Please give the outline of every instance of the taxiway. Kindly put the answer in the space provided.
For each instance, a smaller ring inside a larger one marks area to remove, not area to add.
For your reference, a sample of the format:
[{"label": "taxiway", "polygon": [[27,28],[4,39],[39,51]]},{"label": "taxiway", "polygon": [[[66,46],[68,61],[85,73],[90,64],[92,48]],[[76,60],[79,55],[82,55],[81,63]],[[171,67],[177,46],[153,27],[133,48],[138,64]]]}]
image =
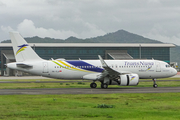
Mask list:
[{"label": "taxiway", "polygon": [[24,94],[38,95],[41,94],[103,94],[120,93],[165,93],[176,92],[180,92],[180,87],[160,87],[156,88],[150,87],[131,87],[133,88],[128,87],[126,88],[112,88],[104,89],[98,88],[94,89],[90,88],[54,88],[36,89],[0,89],[0,95],[7,95]]}]

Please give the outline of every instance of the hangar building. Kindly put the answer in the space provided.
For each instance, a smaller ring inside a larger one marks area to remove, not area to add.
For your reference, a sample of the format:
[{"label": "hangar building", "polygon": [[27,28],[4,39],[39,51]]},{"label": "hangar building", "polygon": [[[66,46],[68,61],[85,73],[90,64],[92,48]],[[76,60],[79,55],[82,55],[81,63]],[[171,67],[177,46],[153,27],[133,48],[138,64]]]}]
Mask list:
[{"label": "hangar building", "polygon": [[[35,51],[40,57],[47,60],[52,58],[54,59],[63,58],[68,60],[87,59],[98,59],[98,55],[100,55],[105,59],[155,59],[164,61],[170,63],[170,49],[171,47],[175,47],[175,45],[171,44],[146,44],[140,43],[136,44],[132,43],[131,44],[113,43],[29,43],[29,44]],[[0,50],[1,54],[0,58],[1,70],[1,74],[2,76],[6,74],[8,76],[11,74],[9,73],[4,72],[7,71],[4,64],[15,61],[15,58],[12,49],[12,44],[10,43],[0,43]]]}]

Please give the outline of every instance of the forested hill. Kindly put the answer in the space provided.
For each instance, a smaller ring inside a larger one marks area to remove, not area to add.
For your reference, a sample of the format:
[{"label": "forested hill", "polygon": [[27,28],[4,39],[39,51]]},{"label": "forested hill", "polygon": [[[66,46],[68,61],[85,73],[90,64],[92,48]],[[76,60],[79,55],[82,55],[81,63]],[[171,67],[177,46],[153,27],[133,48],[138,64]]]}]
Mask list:
[{"label": "forested hill", "polygon": [[[24,38],[26,39],[28,43],[161,43],[160,41],[149,39],[139,35],[131,33],[128,32],[123,30],[119,30],[119,31],[113,33],[109,33],[103,36],[100,36],[92,38],[83,39],[79,39],[75,37],[70,37],[64,40],[60,39],[48,38],[50,37],[43,38],[37,37],[37,36],[29,38]],[[6,40],[1,43],[10,43],[10,40]]]}]

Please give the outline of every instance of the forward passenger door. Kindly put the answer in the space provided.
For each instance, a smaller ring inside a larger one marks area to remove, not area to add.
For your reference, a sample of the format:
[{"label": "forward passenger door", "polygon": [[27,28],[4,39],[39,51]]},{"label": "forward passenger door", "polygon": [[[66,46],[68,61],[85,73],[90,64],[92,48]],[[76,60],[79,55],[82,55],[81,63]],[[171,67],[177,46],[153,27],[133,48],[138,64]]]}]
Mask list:
[{"label": "forward passenger door", "polygon": [[160,62],[156,62],[156,72],[161,72],[161,67]]}]

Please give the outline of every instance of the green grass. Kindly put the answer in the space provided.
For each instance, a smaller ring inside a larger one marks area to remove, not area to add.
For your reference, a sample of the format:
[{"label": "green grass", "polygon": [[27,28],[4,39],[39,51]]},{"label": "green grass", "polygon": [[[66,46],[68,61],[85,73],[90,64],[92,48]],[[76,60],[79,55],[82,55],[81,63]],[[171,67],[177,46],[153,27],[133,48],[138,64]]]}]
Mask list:
[{"label": "green grass", "polygon": [[[71,95],[0,95],[0,119],[17,120],[33,119],[34,120],[47,120],[51,119],[64,120],[117,120],[123,119],[124,120],[161,120],[178,120],[180,117],[180,93],[136,93],[126,94],[101,94]],[[31,83],[0,83],[0,89],[5,89],[40,88],[90,88],[89,84],[92,82],[84,82],[80,81],[76,82],[60,83],[35,83],[32,79]],[[163,82],[157,82],[159,87],[173,87],[180,86],[180,81],[167,81]],[[141,79],[138,86],[131,86],[134,87],[152,87],[153,82],[141,82]],[[131,87],[129,86],[120,86],[114,85],[108,87]],[[100,87],[100,82],[97,82],[99,89]],[[176,80],[176,78],[171,78],[171,80]],[[15,79],[11,81],[16,81]],[[166,79],[169,80],[170,78]]]},{"label": "green grass", "polygon": [[[65,120],[89,120],[93,119],[98,120],[121,120],[119,119],[128,120],[178,120],[180,117],[179,111],[180,107],[180,93],[149,93],[145,94],[100,94],[96,95],[96,94],[90,95],[92,94],[84,95],[0,95],[0,106],[1,110],[0,115],[0,119],[21,120],[27,119],[42,120],[56,119]],[[96,107],[103,104],[113,106],[113,107],[106,108]]]},{"label": "green grass", "polygon": [[[15,80],[7,79],[5,80],[0,80],[1,81],[19,82],[23,82],[27,81],[31,83],[0,83],[0,89],[23,89],[40,88],[90,88],[90,83],[93,81],[88,81],[87,83],[86,79],[84,83],[82,80],[70,80],[52,79],[36,79],[38,80],[33,79],[25,79],[27,80],[19,79]],[[151,80],[147,82],[142,82],[142,80],[141,79],[138,86],[126,86],[110,85],[109,88],[120,87],[152,87],[153,83],[154,82],[150,79],[145,79],[147,80]],[[180,86],[180,81],[167,81],[163,82],[157,81],[158,87],[175,87]],[[62,83],[35,83],[38,81],[38,82],[43,81],[70,81],[72,82]],[[164,78],[162,79],[157,79],[160,80],[179,80],[180,78]],[[96,82],[97,84],[97,88],[100,88],[100,82]]]},{"label": "green grass", "polygon": [[36,83],[32,82],[30,83],[0,83],[0,89],[24,89],[39,88],[85,88],[90,87],[90,83],[86,83],[78,84],[77,82],[71,83],[72,82],[64,83]]},{"label": "green grass", "polygon": [[[59,83],[36,83],[32,81],[31,83],[0,83],[0,89],[23,89],[40,88],[90,88],[90,83],[92,82],[81,82],[83,81],[75,82]],[[158,82],[157,80],[158,87],[176,87],[180,86],[180,81],[168,81]],[[153,83],[153,81],[145,82],[141,82],[141,81],[140,79],[139,85],[135,86],[123,86],[113,85],[109,85],[109,88],[118,87],[152,87]],[[96,82],[97,84],[97,88],[100,88],[100,82]]]}]

